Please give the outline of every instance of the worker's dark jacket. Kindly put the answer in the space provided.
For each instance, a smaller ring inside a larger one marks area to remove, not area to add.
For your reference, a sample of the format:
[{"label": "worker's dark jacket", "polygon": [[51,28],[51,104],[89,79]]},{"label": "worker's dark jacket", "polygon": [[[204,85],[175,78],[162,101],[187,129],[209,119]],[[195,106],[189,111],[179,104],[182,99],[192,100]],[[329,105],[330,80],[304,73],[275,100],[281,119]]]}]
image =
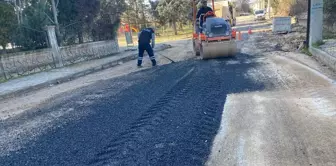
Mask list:
[{"label": "worker's dark jacket", "polygon": [[[205,14],[210,11],[213,11],[212,8],[211,8],[207,6],[208,7],[201,7],[198,12],[196,16],[198,20],[198,17],[199,19],[201,15],[204,14]],[[200,21],[200,24],[202,27],[203,23],[203,16]]]},{"label": "worker's dark jacket", "polygon": [[146,28],[144,29],[140,32],[139,39],[138,41],[140,45],[146,44],[150,44],[152,37],[154,33],[154,30],[151,28]]}]

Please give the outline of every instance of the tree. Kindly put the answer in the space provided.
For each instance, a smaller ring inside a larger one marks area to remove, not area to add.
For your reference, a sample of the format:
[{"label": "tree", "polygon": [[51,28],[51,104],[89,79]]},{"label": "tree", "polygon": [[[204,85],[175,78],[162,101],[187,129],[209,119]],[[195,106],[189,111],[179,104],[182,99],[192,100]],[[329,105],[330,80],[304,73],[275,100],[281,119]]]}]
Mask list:
[{"label": "tree", "polygon": [[94,20],[97,16],[99,12],[100,6],[100,1],[98,0],[78,0],[80,1],[76,1],[75,5],[77,13],[77,18],[75,19],[82,23],[77,27],[79,43],[83,43],[84,42],[84,38],[83,34],[86,32],[87,33],[91,31],[93,26]]},{"label": "tree", "polygon": [[0,44],[5,52],[7,44],[11,42],[12,37],[13,33],[17,26],[16,22],[13,20],[16,20],[16,17],[15,12],[13,6],[10,5],[4,2],[0,2]]},{"label": "tree", "polygon": [[110,40],[115,38],[116,34],[117,31],[120,25],[120,17],[125,10],[126,9],[126,5],[124,0],[115,0],[111,1],[107,0],[102,0],[101,3],[101,8],[97,19],[94,24],[93,28],[92,33],[94,40]]},{"label": "tree", "polygon": [[188,18],[190,10],[190,1],[182,0],[160,0],[157,9],[160,15],[164,18],[170,23],[171,23],[174,31],[174,34],[177,35],[177,30],[176,23],[179,21],[184,21]]},{"label": "tree", "polygon": [[[12,0],[11,3],[15,18],[10,21],[10,23],[18,24],[18,28],[10,28],[15,31],[14,39],[16,45],[23,49],[31,49],[44,48],[48,46],[47,34],[45,29],[46,25],[55,25],[57,24],[55,20],[58,19],[60,30],[60,35],[57,34],[58,39],[60,39],[61,44],[72,44],[95,40],[106,40],[113,39],[114,37],[120,22],[120,15],[124,12],[126,7],[125,0],[54,0],[54,5],[51,0]],[[0,13],[0,18],[1,20],[3,15],[2,12],[6,11],[1,9]],[[0,27],[3,26],[7,28],[8,26],[1,23]],[[52,15],[57,16],[55,19]],[[11,17],[3,17],[9,19]],[[5,0],[0,0],[1,3]]]},{"label": "tree", "polygon": [[289,15],[293,16],[301,14],[305,12],[306,14],[308,11],[308,0],[296,0],[292,6],[291,6]]},{"label": "tree", "polygon": [[136,27],[140,29],[146,26],[147,26],[148,22],[148,19],[147,19],[150,14],[150,7],[144,3],[144,0],[128,0],[126,4],[127,4],[126,10],[123,16],[122,17],[124,21],[133,26],[135,25]]},{"label": "tree", "polygon": [[159,5],[159,1],[149,1],[151,10],[150,9],[150,13],[154,20],[160,24],[160,25],[164,25],[166,23],[166,19],[160,15],[157,9],[158,5]]},{"label": "tree", "polygon": [[19,27],[15,37],[15,44],[22,47],[22,49],[34,49],[45,48],[48,46],[48,42],[45,28],[46,26],[51,24],[51,20],[50,16],[52,15],[51,10],[51,5],[45,0],[31,0],[30,5],[25,8],[22,12],[24,17],[21,24],[19,24]]},{"label": "tree", "polygon": [[79,24],[81,24],[82,23],[77,20],[78,11],[76,9],[76,5],[75,7],[76,0],[59,0],[58,7],[57,5],[58,13],[58,20],[59,22],[62,39],[61,43],[62,42],[64,44],[73,44],[75,43],[78,36],[77,31]]},{"label": "tree", "polygon": [[61,32],[62,37],[65,44],[73,44],[77,41],[79,43],[83,43],[85,39],[88,39],[93,28],[95,19],[97,18],[101,8],[100,4],[100,0],[60,0],[58,6],[58,16]]},{"label": "tree", "polygon": [[238,11],[241,12],[249,12],[250,7],[249,2],[248,0],[236,0],[235,3],[235,5]]},{"label": "tree", "polygon": [[[302,6],[302,8],[304,8],[304,3],[307,3],[307,0],[306,2],[303,0],[271,0],[271,6],[273,9],[275,14],[282,16],[295,15],[295,13],[299,13],[300,11],[298,10],[302,10],[300,6]],[[296,6],[297,5],[299,6]]]},{"label": "tree", "polygon": [[59,0],[58,11],[59,9],[58,17],[60,25],[62,37],[65,44],[70,44],[81,43],[92,40],[94,41],[101,40],[106,40],[113,39],[118,28],[120,22],[120,18],[122,14],[126,8],[125,0]]},{"label": "tree", "polygon": [[[336,16],[335,18],[336,12],[336,0],[324,0],[324,20],[325,24],[331,27],[332,29],[336,24]],[[333,29],[334,31],[336,30],[334,29]]]}]

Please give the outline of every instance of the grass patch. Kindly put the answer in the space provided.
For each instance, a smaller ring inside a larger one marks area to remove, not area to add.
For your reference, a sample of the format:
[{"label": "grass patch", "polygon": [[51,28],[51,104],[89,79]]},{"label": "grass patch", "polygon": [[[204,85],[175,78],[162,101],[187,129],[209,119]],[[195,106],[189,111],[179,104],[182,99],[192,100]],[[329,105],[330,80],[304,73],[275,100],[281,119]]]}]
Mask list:
[{"label": "grass patch", "polygon": [[326,43],[322,40],[318,41],[317,42],[312,44],[312,46],[317,48],[322,45]]},{"label": "grass patch", "polygon": [[308,47],[304,47],[301,51],[301,53],[305,54],[309,56],[313,56],[311,52],[309,51]]},{"label": "grass patch", "polygon": [[8,82],[7,81],[7,80],[3,78],[0,78],[0,83]]}]

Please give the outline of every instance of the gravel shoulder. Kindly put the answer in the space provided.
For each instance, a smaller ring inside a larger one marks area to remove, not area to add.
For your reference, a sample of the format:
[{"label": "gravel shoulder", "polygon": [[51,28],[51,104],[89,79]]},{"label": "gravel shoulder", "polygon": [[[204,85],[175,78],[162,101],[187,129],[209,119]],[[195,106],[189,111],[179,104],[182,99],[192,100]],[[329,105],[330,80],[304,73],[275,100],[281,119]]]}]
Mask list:
[{"label": "gravel shoulder", "polygon": [[265,85],[265,90],[257,92],[238,93],[228,94],[226,98],[222,116],[220,128],[216,136],[212,145],[212,150],[206,165],[212,166],[221,165],[335,165],[336,147],[336,143],[335,139],[336,133],[336,98],[335,73],[319,63],[311,57],[297,52],[280,50],[278,40],[272,40],[271,34],[257,34],[250,37],[249,41],[243,44],[243,52],[250,53],[258,57],[259,66],[249,69],[245,76]]}]

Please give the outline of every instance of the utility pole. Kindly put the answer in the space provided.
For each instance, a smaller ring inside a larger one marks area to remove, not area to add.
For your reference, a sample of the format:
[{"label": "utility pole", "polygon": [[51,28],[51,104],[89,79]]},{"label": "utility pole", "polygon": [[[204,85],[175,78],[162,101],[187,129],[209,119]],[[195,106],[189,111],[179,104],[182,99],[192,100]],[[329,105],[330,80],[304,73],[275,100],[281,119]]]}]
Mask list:
[{"label": "utility pole", "polygon": [[141,29],[140,25],[139,24],[140,19],[138,18],[140,18],[139,15],[138,1],[136,0],[134,0],[135,5],[134,3],[135,7],[135,11],[136,19],[135,17],[137,28]]},{"label": "utility pole", "polygon": [[56,28],[56,35],[58,40],[58,44],[61,45],[61,35],[59,27],[57,12],[57,10],[55,0],[51,0],[53,13],[55,26]]},{"label": "utility pole", "polygon": [[308,0],[308,7],[307,22],[307,26],[306,41],[306,46],[309,47],[309,43],[310,33],[310,25],[311,11],[311,0]]},{"label": "utility pole", "polygon": [[268,0],[268,15],[270,20],[271,18],[271,12],[270,8],[271,4],[270,6],[270,0]]}]

